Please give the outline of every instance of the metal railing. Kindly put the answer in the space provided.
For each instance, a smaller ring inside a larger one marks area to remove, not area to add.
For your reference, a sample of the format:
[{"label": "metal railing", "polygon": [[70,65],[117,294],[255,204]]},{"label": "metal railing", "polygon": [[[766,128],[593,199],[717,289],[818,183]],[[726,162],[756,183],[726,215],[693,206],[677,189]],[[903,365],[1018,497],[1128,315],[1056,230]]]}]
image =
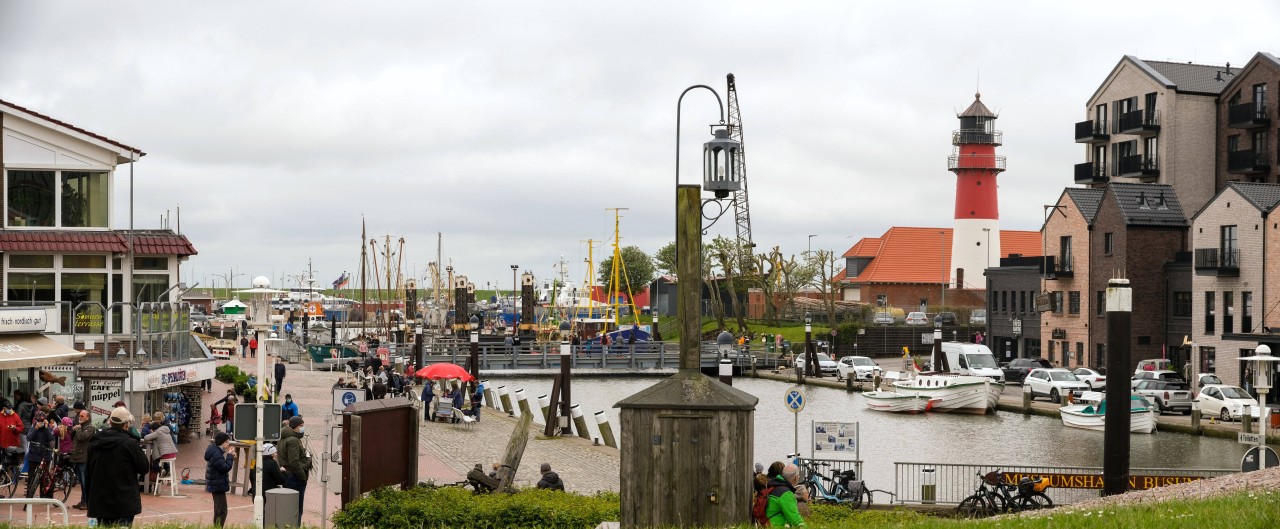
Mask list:
[{"label": "metal railing", "polygon": [[1002,131],[990,131],[983,129],[962,129],[953,131],[953,145],[972,144],[1002,145],[1003,134]]},{"label": "metal railing", "polygon": [[1106,121],[1087,120],[1082,122],[1075,123],[1075,139],[1077,142],[1086,141],[1102,141],[1109,138],[1108,130]]},{"label": "metal railing", "polygon": [[33,507],[37,505],[46,505],[46,510],[45,516],[48,521],[47,524],[51,524],[54,520],[49,511],[49,507],[56,507],[60,510],[62,517],[62,526],[69,526],[69,514],[66,505],[61,501],[49,498],[0,498],[0,505],[9,505],[9,519],[13,521],[13,507],[19,505],[27,506],[25,507],[26,526],[31,528],[34,524],[34,511]]},{"label": "metal railing", "polygon": [[1001,155],[971,154],[953,154],[948,157],[948,170],[963,169],[984,169],[1002,171],[1006,170],[1006,157]]},{"label": "metal railing", "polygon": [[[1072,503],[1100,497],[1102,467],[1017,465],[984,465],[902,462],[895,462],[895,488],[896,500],[900,503],[926,503],[925,481],[932,481],[932,503],[947,504],[957,504],[976,490],[980,474],[998,470],[1008,474],[1049,475],[1068,475],[1080,487],[1098,485],[1098,488],[1069,488],[1063,479],[1055,480],[1045,492],[1056,505]],[[1130,470],[1130,476],[1142,476],[1136,479],[1164,476],[1183,478],[1208,478],[1237,472],[1224,469],[1143,469],[1135,468]],[[925,469],[933,470],[926,474]]]},{"label": "metal railing", "polygon": [[1074,181],[1081,184],[1100,183],[1106,183],[1108,178],[1107,171],[1105,164],[1090,162],[1085,162],[1074,166]]},{"label": "metal railing", "polygon": [[1116,123],[1116,133],[1127,133],[1145,131],[1154,131],[1159,129],[1159,110],[1134,110],[1120,115]]},{"label": "metal railing", "polygon": [[1259,150],[1249,149],[1228,152],[1228,159],[1227,166],[1228,172],[1250,173],[1255,172],[1265,172],[1269,170],[1270,165],[1269,152],[1265,149]]},{"label": "metal railing", "polygon": [[1252,126],[1259,126],[1268,124],[1270,120],[1267,105],[1256,102],[1248,102],[1228,106],[1228,126],[1236,128]]},{"label": "metal railing", "polygon": [[1199,248],[1194,250],[1194,265],[1196,269],[1211,269],[1215,270],[1226,269],[1239,269],[1240,249]]},{"label": "metal railing", "polygon": [[1116,171],[1116,176],[1131,176],[1153,174],[1158,174],[1158,161],[1155,156],[1138,154],[1140,155],[1134,155],[1121,157],[1117,160]]}]

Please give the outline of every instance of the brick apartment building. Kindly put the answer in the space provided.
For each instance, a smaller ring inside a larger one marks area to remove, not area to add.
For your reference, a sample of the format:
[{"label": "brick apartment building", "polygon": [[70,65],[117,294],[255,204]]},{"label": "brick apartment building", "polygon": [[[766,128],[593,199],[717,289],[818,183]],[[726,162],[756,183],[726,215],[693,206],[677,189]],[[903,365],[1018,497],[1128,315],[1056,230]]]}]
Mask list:
[{"label": "brick apartment building", "polygon": [[[1046,210],[1048,216],[1043,227],[1045,254],[1052,257],[1045,260],[1048,270],[1040,290],[1049,294],[1053,303],[1050,310],[1044,312],[1040,318],[1042,339],[1054,341],[1056,355],[1051,358],[1064,367],[1095,366],[1089,334],[1089,324],[1092,320],[1088,308],[1090,292],[1090,253],[1092,229],[1104,191],[1093,188],[1067,188],[1061,194],[1052,210]],[[1079,350],[1079,354],[1064,354],[1062,343],[1077,344],[1067,350]]]},{"label": "brick apartment building", "polygon": [[1217,123],[1217,189],[1221,190],[1230,181],[1261,182],[1277,183],[1280,172],[1280,161],[1276,157],[1280,149],[1273,147],[1273,140],[1280,140],[1280,135],[1270,134],[1278,122],[1276,104],[1268,100],[1276,98],[1276,90],[1280,90],[1280,59],[1266,52],[1259,52],[1226,84],[1218,102]]}]

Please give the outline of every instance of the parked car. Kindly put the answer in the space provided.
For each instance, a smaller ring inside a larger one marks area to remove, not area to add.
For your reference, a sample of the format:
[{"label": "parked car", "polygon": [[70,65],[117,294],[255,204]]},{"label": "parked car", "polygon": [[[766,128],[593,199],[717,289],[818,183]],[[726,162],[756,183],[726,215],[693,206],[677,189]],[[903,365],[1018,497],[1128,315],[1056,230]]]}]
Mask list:
[{"label": "parked car", "polygon": [[954,312],[941,312],[936,316],[941,319],[941,323],[944,325],[957,325],[957,320],[956,316]]},{"label": "parked car", "polygon": [[891,312],[882,310],[875,313],[873,317],[873,324],[880,325],[892,325],[894,322],[894,318]]},{"label": "parked car", "polygon": [[863,356],[844,356],[838,361],[837,372],[837,379],[851,378],[855,380],[872,380],[881,374],[881,368],[870,358]]},{"label": "parked car", "polygon": [[1098,390],[1105,387],[1106,376],[1095,369],[1089,368],[1078,368],[1073,371],[1074,375],[1088,386],[1090,390]]},{"label": "parked car", "polygon": [[969,322],[970,325],[986,325],[987,321],[987,313],[985,309],[975,309],[970,313]]},{"label": "parked car", "polygon": [[1162,359],[1151,359],[1141,360],[1136,367],[1134,373],[1137,374],[1147,371],[1168,371],[1172,370],[1172,363],[1170,360],[1161,358]]},{"label": "parked car", "polygon": [[1069,370],[1061,368],[1039,368],[1031,371],[1024,380],[1024,385],[1030,387],[1031,395],[1033,400],[1038,396],[1043,395],[1048,397],[1054,403],[1060,402],[1063,395],[1070,394],[1075,398],[1088,389],[1087,385],[1079,380]]},{"label": "parked car", "polygon": [[1190,414],[1192,403],[1192,398],[1189,386],[1186,382],[1179,380],[1141,380],[1133,391],[1153,402],[1160,413],[1171,411],[1179,411],[1186,415]]},{"label": "parked car", "polygon": [[1198,382],[1196,387],[1202,389],[1206,386],[1211,384],[1222,385],[1226,384],[1221,379],[1214,374],[1210,373],[1200,373],[1198,376]]},{"label": "parked car", "polygon": [[[824,353],[816,353],[818,368],[823,375],[838,375],[838,365],[831,357]],[[806,355],[800,352],[796,357],[795,366],[797,370],[805,370]]]},{"label": "parked car", "polygon": [[1131,388],[1136,389],[1138,383],[1144,380],[1154,380],[1177,381],[1186,382],[1182,375],[1174,371],[1164,370],[1157,370],[1155,371],[1142,371],[1134,375],[1131,381]]},{"label": "parked car", "polygon": [[1250,394],[1240,387],[1220,384],[1204,385],[1195,400],[1202,414],[1208,416],[1216,416],[1223,421],[1229,421],[1236,420],[1243,416],[1243,407],[1249,405],[1250,414],[1256,421],[1260,416],[1260,408],[1257,401]]},{"label": "parked car", "polygon": [[929,320],[926,315],[922,312],[910,312],[906,317],[906,325],[925,325],[929,323]]},{"label": "parked car", "polygon": [[1052,364],[1046,360],[1041,358],[1016,358],[1011,361],[1002,369],[1006,383],[1022,383],[1031,370],[1039,368],[1053,368]]}]

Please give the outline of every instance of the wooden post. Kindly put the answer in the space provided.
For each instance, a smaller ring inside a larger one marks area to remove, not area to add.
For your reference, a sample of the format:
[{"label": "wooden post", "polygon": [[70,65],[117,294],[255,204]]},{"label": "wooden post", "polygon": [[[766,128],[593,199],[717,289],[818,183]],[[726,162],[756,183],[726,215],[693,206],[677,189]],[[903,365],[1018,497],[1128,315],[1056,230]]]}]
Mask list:
[{"label": "wooden post", "polygon": [[[1106,399],[1110,404],[1106,412],[1106,422],[1104,428],[1104,445],[1103,496],[1127,493],[1130,474],[1130,405],[1131,386],[1127,377],[1108,377],[1106,388]],[[1132,291],[1128,279],[1114,278],[1109,281],[1106,293],[1106,319],[1107,363],[1108,373],[1119,374],[1131,369],[1130,361],[1131,351],[1130,338],[1131,332]]]},{"label": "wooden post", "polygon": [[677,210],[676,242],[678,287],[677,292],[677,314],[681,332],[680,341],[680,369],[696,371],[700,369],[701,314],[698,301],[700,296],[701,222],[700,185],[679,185],[676,190]]}]

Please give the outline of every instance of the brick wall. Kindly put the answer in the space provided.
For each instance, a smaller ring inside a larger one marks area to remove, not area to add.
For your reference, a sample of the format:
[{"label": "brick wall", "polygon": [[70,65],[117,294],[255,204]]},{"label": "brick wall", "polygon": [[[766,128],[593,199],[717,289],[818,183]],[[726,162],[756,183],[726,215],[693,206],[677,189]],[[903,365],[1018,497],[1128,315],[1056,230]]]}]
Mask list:
[{"label": "brick wall", "polygon": [[1276,109],[1280,94],[1280,70],[1269,60],[1256,57],[1238,71],[1231,83],[1218,99],[1217,105],[1215,149],[1216,157],[1216,189],[1221,189],[1230,181],[1249,181],[1255,177],[1274,184],[1280,180],[1276,176],[1280,170],[1278,164],[1276,139],[1274,128],[1268,140],[1273,144],[1266,146],[1270,156],[1271,172],[1251,175],[1231,174],[1227,172],[1228,163],[1227,148],[1228,136],[1239,135],[1239,149],[1252,149],[1251,130],[1228,128],[1230,99],[1239,93],[1241,103],[1253,101],[1252,88],[1255,84],[1265,83],[1268,87],[1267,102],[1268,111],[1273,121],[1277,120],[1280,116]]},{"label": "brick wall", "polygon": [[[1062,291],[1064,304],[1069,302],[1069,292],[1078,291],[1081,299],[1080,314],[1071,314],[1065,307],[1061,313],[1050,311],[1042,314],[1040,334],[1043,340],[1050,340],[1054,329],[1064,329],[1066,338],[1056,338],[1054,361],[1061,361],[1061,341],[1069,341],[1074,352],[1074,342],[1084,343],[1082,360],[1078,363],[1074,354],[1070,355],[1068,364],[1062,367],[1077,367],[1082,364],[1091,365],[1093,347],[1089,337],[1089,323],[1094,319],[1093,300],[1090,282],[1091,231],[1087,222],[1072,199],[1064,193],[1057,204],[1065,207],[1052,215],[1044,227],[1046,252],[1050,256],[1061,256],[1061,236],[1072,236],[1072,247],[1074,275],[1070,277],[1061,276],[1045,282],[1041,290],[1047,292]],[[1048,358],[1048,343],[1042,346],[1042,356]]]},{"label": "brick wall", "polygon": [[[861,298],[864,303],[875,304],[879,295],[888,295],[888,305],[902,309],[908,312],[919,310],[920,299],[927,299],[929,312],[938,312],[943,305],[941,284],[862,284],[861,289]],[[946,289],[945,305],[948,309],[961,308],[985,308],[985,290],[977,289]]]}]

